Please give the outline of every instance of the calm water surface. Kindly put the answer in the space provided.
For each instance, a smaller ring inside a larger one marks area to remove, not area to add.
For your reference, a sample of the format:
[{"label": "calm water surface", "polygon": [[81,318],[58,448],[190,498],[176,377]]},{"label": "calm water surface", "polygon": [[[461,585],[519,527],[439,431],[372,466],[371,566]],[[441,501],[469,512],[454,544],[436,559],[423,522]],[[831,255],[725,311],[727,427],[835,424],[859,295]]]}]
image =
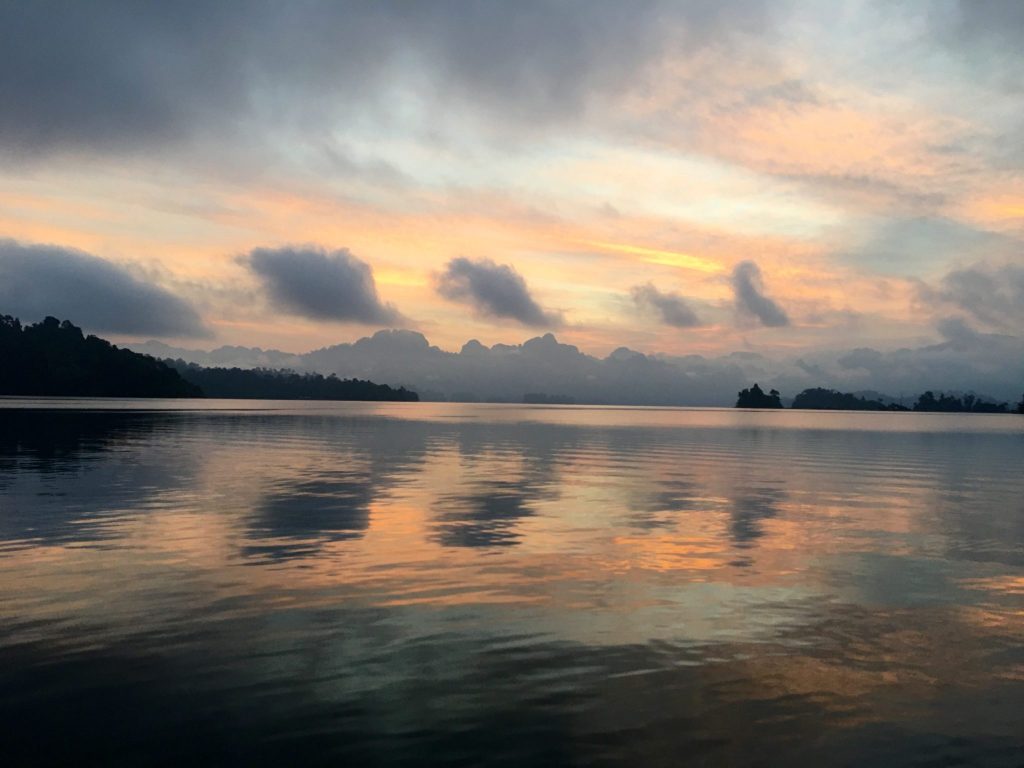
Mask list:
[{"label": "calm water surface", "polygon": [[0,401],[0,759],[4,764],[695,765],[1024,765],[1024,420],[1012,416],[837,413],[402,404],[104,401]]}]

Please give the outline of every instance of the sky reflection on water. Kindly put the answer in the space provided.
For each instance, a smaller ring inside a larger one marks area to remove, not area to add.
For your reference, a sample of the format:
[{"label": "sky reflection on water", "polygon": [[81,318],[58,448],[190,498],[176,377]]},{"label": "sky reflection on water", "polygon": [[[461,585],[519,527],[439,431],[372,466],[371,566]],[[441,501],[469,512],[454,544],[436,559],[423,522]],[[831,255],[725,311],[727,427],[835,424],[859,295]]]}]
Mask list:
[{"label": "sky reflection on water", "polygon": [[561,764],[852,764],[872,758],[890,764],[1020,764],[1024,740],[1024,424],[1010,416],[823,414],[386,404],[263,404],[211,403],[198,410],[0,410],[0,712],[13,762],[323,762],[344,758],[378,763],[511,764],[527,760]]}]

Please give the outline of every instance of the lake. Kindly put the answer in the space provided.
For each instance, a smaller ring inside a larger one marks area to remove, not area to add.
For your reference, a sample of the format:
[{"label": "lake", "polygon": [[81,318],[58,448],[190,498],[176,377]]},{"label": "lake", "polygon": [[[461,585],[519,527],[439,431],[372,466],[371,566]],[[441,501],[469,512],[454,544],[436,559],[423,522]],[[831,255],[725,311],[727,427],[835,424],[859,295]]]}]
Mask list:
[{"label": "lake", "polygon": [[950,765],[1021,766],[1024,761],[1024,420],[1011,415],[801,412],[432,404],[199,401],[40,401],[0,399],[0,749],[5,765],[89,764],[462,765]]}]

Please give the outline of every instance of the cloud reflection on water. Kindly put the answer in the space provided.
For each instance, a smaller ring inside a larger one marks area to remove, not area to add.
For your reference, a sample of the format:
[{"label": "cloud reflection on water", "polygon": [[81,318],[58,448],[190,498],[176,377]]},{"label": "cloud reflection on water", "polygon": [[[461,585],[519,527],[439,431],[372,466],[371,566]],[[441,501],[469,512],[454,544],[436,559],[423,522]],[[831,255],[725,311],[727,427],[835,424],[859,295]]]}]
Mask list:
[{"label": "cloud reflection on water", "polygon": [[[127,730],[88,717],[76,726],[66,715],[84,695],[134,708],[139,743],[164,744],[168,755],[274,755],[263,734],[284,733],[276,748],[319,757],[423,756],[438,763],[487,754],[515,760],[666,762],[684,751],[718,761],[753,757],[813,765],[831,750],[876,759],[894,739],[943,758],[962,754],[998,764],[1014,745],[1012,714],[1023,706],[1019,555],[1024,545],[1019,489],[1006,464],[1024,449],[1016,432],[956,433],[845,429],[845,416],[823,416],[820,429],[738,428],[729,423],[634,426],[612,423],[598,410],[570,414],[531,408],[529,422],[466,407],[467,418],[409,418],[423,411],[371,407],[329,413],[51,413],[41,420],[0,410],[0,584],[10,588],[0,608],[0,714],[28,732],[50,722],[103,754],[126,745]],[[223,728],[207,729],[187,712],[178,679],[196,687],[210,717],[229,717]],[[174,745],[171,732],[195,725],[196,741]],[[259,713],[236,691],[264,692]],[[15,706],[29,685],[40,695]],[[315,733],[305,748],[294,738]]]}]

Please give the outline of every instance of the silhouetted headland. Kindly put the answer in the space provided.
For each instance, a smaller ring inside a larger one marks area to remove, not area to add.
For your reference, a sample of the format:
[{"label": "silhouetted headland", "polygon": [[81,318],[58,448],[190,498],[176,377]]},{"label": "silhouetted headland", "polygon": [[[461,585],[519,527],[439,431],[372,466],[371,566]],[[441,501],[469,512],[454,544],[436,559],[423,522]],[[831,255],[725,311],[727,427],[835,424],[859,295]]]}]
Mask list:
[{"label": "silhouetted headland", "polygon": [[17,318],[2,315],[0,323],[0,394],[30,396],[113,397],[201,397],[202,393],[197,386],[184,380],[175,370],[152,357],[118,347],[105,340],[92,335],[87,336],[69,321],[48,317],[36,324],[23,326]]},{"label": "silhouetted headland", "polygon": [[336,375],[300,374],[288,371],[206,368],[181,361],[161,361],[151,356],[118,347],[94,335],[86,335],[70,321],[49,317],[36,324],[23,326],[17,318],[0,314],[0,395],[28,396],[181,398],[204,397],[254,399],[286,399],[386,401],[419,401],[417,392],[357,379],[339,379]]}]

